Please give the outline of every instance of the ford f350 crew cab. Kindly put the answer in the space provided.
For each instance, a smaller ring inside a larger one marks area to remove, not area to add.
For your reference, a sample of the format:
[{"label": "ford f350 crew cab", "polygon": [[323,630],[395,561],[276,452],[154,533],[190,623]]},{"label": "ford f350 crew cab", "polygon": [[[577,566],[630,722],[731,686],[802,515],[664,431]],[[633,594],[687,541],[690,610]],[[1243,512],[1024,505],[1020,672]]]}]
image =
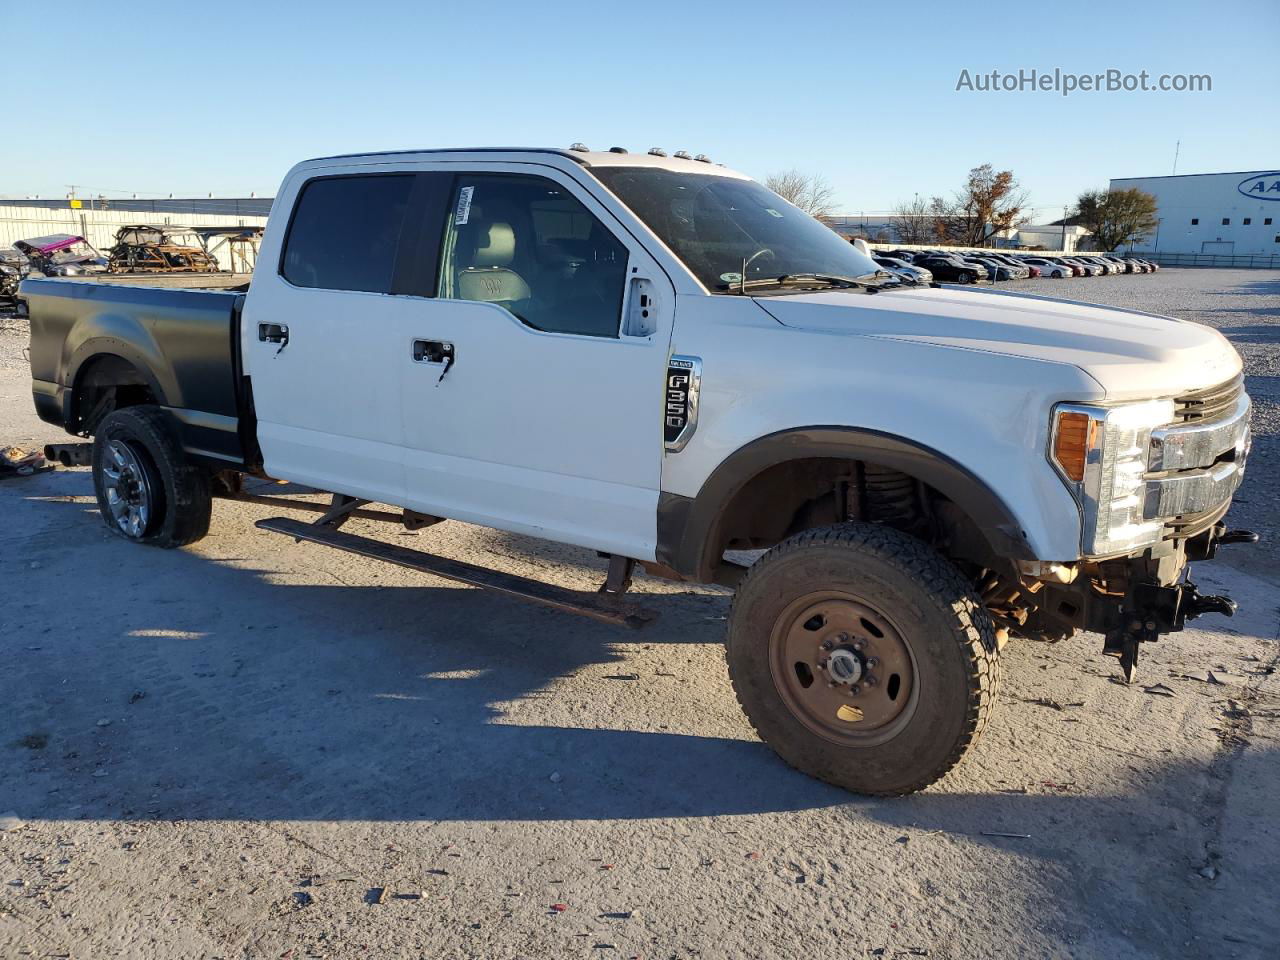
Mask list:
[{"label": "ford f350 crew cab", "polygon": [[[887,794],[917,791],[952,769],[983,730],[997,695],[999,649],[1007,637],[1054,638],[1096,630],[1131,679],[1139,646],[1205,612],[1232,613],[1230,600],[1197,594],[1187,563],[1212,557],[1220,544],[1257,539],[1222,523],[1246,463],[1250,408],[1236,351],[1213,329],[1164,317],[1006,292],[894,283],[857,247],[743,175],[686,155],[489,148],[333,157],[299,163],[282,182],[248,292],[164,290],[28,279],[34,400],[41,417],[93,440],[93,482],[107,527],[128,540],[171,548],[196,541],[208,531],[212,496],[245,497],[243,475],[269,476],[333,493],[332,507],[282,498],[252,498],[326,511],[313,523],[272,517],[258,526],[622,624],[639,625],[650,615],[624,596],[635,562],[659,577],[737,585],[726,637],[729,675],[758,733],[793,766],[856,791]],[[590,548],[610,558],[600,593],[565,590],[339,530],[349,516],[391,520],[415,528],[447,518]],[[749,567],[729,558],[767,550]]]}]

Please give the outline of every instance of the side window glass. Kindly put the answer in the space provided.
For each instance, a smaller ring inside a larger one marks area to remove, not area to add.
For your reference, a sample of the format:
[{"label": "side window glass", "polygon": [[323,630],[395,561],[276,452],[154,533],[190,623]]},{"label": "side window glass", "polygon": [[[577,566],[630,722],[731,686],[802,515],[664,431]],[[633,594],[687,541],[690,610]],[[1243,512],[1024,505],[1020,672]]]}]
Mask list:
[{"label": "side window glass", "polygon": [[494,303],[506,309],[531,328],[545,331],[607,337],[618,337],[628,255],[625,247],[596,217],[560,185],[540,177],[487,175],[458,176],[449,213],[438,285],[441,297]]},{"label": "side window glass", "polygon": [[412,175],[371,175],[314,179],[305,185],[296,203],[281,263],[281,274],[294,286],[383,293],[390,293],[398,247],[414,179]]}]

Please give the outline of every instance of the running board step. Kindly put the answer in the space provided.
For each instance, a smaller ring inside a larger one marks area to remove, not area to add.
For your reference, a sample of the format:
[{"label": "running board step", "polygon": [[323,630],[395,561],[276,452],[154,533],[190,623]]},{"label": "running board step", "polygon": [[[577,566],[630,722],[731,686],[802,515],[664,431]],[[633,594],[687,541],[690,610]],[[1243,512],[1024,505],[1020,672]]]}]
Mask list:
[{"label": "running board step", "polygon": [[466,584],[584,616],[606,623],[637,629],[656,619],[657,614],[610,594],[578,591],[464,562],[403,547],[288,518],[278,517],[257,521],[255,527],[331,547]]}]

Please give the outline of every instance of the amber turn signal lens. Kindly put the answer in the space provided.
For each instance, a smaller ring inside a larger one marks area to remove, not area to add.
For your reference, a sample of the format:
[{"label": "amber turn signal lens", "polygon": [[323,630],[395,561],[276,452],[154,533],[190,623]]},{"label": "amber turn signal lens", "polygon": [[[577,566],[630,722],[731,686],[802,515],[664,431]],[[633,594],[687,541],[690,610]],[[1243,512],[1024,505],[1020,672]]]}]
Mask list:
[{"label": "amber turn signal lens", "polygon": [[1086,414],[1074,412],[1064,412],[1059,414],[1054,444],[1054,457],[1068,478],[1078,483],[1083,481],[1088,452],[1094,443],[1097,422]]}]

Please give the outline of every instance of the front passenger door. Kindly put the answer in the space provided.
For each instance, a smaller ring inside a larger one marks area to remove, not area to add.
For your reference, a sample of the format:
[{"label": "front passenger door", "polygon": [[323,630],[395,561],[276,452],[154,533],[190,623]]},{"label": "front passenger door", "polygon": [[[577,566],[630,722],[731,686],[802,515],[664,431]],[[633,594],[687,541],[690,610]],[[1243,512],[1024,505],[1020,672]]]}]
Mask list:
[{"label": "front passenger door", "polygon": [[403,375],[406,499],[414,509],[642,559],[653,559],[656,541],[656,511],[663,451],[663,388],[674,307],[674,288],[654,260],[587,191],[553,168],[522,165],[516,173],[497,167],[455,175],[441,249],[436,299],[423,299],[407,333],[418,346]]}]

